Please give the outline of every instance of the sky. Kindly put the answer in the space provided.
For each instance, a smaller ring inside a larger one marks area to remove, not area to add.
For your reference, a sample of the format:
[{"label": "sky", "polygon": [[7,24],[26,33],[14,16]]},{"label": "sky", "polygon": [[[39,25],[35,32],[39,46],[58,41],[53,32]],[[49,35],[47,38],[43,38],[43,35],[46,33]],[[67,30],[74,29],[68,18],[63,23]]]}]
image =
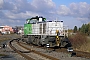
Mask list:
[{"label": "sky", "polygon": [[46,18],[48,20],[57,20],[55,19],[59,20],[63,20],[64,24],[64,25],[69,27],[69,29],[73,29],[75,25],[76,26],[78,27],[78,28],[82,26],[82,24],[86,24],[90,22],[90,0],[0,0],[0,26],[3,25],[13,26],[11,27],[16,26],[23,26],[27,18],[30,18],[36,16],[42,16]]}]

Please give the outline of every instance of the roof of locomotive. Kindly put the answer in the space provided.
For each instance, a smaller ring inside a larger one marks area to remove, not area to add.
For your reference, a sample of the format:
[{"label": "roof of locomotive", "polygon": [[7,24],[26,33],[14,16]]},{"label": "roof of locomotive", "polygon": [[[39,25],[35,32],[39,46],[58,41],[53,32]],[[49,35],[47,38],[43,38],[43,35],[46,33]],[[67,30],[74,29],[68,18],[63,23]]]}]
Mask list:
[{"label": "roof of locomotive", "polygon": [[45,18],[41,16],[37,16],[35,17],[34,17],[26,19],[26,23],[32,23],[30,24],[40,23],[53,22],[64,22],[62,21],[57,21],[59,20],[51,21],[46,21],[46,18]]},{"label": "roof of locomotive", "polygon": [[39,20],[39,18],[43,18],[41,19],[45,20],[47,19],[41,16],[35,16],[37,17],[32,17],[25,20],[30,20],[35,19]]}]

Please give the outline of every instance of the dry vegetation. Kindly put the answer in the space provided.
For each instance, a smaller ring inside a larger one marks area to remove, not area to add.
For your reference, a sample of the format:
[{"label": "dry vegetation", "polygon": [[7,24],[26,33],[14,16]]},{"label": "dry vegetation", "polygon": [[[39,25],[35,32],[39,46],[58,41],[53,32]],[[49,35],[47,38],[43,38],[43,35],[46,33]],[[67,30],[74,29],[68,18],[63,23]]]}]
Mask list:
[{"label": "dry vegetation", "polygon": [[[9,35],[0,35],[0,43],[4,41],[13,39],[14,38],[19,38],[20,36],[16,34],[11,34]],[[6,56],[8,55],[4,54],[0,53],[0,56]],[[1,52],[1,51],[0,50],[0,52]]]},{"label": "dry vegetation", "polygon": [[86,38],[88,37],[86,36],[85,35],[81,33],[78,33],[74,35],[69,37],[69,41],[70,40],[72,44],[74,49],[87,52],[90,52],[90,47],[89,49],[90,43],[90,38]]},{"label": "dry vegetation", "polygon": [[[90,47],[89,49],[90,43],[90,37],[86,38],[88,37],[86,36],[85,35],[81,33],[77,33],[77,34],[70,36],[69,35],[69,40],[70,40],[72,44],[74,49],[87,52],[90,52]],[[11,40],[11,39],[20,37],[20,36],[16,34],[12,34],[10,35],[0,35],[0,42],[7,40]]]},{"label": "dry vegetation", "polygon": [[9,35],[0,35],[0,42],[7,40],[10,40],[10,37],[6,37]]},{"label": "dry vegetation", "polygon": [[15,34],[11,34],[9,35],[0,35],[0,42],[7,40],[12,40],[10,39],[21,37],[19,35]]}]

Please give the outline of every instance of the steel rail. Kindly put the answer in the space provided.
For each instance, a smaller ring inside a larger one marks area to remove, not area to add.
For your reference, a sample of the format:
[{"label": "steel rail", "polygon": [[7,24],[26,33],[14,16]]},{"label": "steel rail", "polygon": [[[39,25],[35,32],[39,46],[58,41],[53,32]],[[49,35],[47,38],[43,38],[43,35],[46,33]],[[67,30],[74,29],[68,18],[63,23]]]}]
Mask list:
[{"label": "steel rail", "polygon": [[26,47],[22,45],[18,42],[19,45],[28,50],[37,54],[47,58],[53,60],[59,60],[59,59],[49,56],[39,52]]},{"label": "steel rail", "polygon": [[[79,57],[88,58],[90,59],[90,53],[88,52],[86,52],[74,50],[73,52],[75,52],[77,54],[73,56]],[[56,52],[62,52],[72,54],[72,52],[68,52],[67,49],[63,48],[59,49],[55,49]],[[42,48],[43,47],[35,46],[34,47]],[[21,44],[29,45],[28,44],[22,43],[21,41]],[[49,50],[52,50],[54,48],[49,48]],[[43,49],[45,49],[44,47]]]},{"label": "steel rail", "polygon": [[22,53],[14,47],[13,47],[11,43],[12,41],[12,39],[9,43],[9,45],[14,51],[22,56],[28,60],[36,60],[30,57],[25,54]]}]

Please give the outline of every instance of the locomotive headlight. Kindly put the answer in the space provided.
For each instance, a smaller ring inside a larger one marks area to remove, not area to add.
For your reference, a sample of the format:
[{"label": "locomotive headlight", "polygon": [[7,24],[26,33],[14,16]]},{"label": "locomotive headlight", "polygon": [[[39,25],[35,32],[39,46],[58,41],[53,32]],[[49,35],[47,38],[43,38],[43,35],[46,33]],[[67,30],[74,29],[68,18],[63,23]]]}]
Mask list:
[{"label": "locomotive headlight", "polygon": [[46,44],[47,49],[49,46],[50,48],[50,44]]},{"label": "locomotive headlight", "polygon": [[45,42],[45,40],[42,41]]}]

